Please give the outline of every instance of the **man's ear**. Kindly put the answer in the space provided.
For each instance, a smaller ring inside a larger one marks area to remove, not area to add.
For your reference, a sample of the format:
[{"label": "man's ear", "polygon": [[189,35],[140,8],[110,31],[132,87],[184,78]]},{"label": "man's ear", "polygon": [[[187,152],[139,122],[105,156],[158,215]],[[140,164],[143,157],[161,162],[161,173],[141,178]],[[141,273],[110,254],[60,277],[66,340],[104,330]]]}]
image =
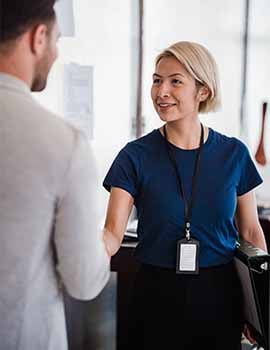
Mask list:
[{"label": "man's ear", "polygon": [[44,24],[40,24],[32,28],[31,35],[31,49],[32,53],[38,57],[42,57],[44,52],[45,51],[47,47],[48,33],[48,27]]},{"label": "man's ear", "polygon": [[208,87],[206,86],[202,86],[200,89],[198,95],[200,103],[201,102],[205,101],[208,97],[210,93],[210,91]]}]

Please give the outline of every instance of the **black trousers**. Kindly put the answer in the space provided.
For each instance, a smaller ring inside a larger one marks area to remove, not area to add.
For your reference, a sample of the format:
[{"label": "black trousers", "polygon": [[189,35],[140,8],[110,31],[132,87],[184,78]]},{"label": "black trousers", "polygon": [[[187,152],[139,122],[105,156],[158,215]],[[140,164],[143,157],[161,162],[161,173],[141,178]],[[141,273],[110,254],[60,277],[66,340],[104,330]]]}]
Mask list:
[{"label": "black trousers", "polygon": [[137,275],[134,285],[129,312],[129,333],[127,339],[126,350],[168,350],[172,349],[187,350],[198,350],[202,348],[209,350],[241,350],[241,335],[243,326],[242,311],[242,294],[240,284],[233,263],[221,266],[208,268],[200,268],[200,275],[177,275],[174,270],[146,265],[142,265]]}]

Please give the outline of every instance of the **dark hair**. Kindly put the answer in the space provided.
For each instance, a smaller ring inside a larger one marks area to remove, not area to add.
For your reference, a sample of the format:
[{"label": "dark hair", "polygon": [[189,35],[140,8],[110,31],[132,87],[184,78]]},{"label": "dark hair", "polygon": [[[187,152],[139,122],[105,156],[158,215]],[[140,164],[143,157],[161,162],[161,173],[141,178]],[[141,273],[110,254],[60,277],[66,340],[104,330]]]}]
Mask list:
[{"label": "dark hair", "polygon": [[0,0],[0,45],[11,41],[16,39],[30,28],[31,26],[41,24],[41,23],[48,24],[55,20],[55,14],[54,7],[56,0]]}]

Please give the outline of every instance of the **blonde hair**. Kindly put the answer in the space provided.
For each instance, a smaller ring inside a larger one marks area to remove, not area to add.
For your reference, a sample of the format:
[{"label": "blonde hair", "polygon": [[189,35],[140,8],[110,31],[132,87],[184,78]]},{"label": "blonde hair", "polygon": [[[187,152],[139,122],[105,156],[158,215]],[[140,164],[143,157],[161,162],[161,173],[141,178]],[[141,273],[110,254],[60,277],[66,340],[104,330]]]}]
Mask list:
[{"label": "blonde hair", "polygon": [[188,72],[195,80],[197,86],[204,86],[208,88],[209,94],[206,100],[201,102],[199,106],[199,112],[201,113],[216,112],[221,106],[221,101],[218,68],[215,60],[209,51],[201,45],[197,43],[185,41],[180,41],[163,50],[156,58],[156,66],[163,57],[174,57],[183,65]]}]

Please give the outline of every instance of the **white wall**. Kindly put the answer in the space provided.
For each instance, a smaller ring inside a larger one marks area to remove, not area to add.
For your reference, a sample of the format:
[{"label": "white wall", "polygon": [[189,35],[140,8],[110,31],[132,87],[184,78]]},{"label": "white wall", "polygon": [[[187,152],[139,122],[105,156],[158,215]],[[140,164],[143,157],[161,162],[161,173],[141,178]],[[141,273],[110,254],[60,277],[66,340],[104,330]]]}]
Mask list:
[{"label": "white wall", "polygon": [[[251,0],[250,17],[250,38],[248,50],[248,70],[247,93],[247,99],[246,97],[247,106],[246,110],[248,135],[248,141],[253,152],[255,152],[259,141],[261,126],[261,119],[262,105],[263,101],[268,101],[268,113],[270,110],[270,67],[269,63],[270,49],[270,4],[269,0]],[[268,159],[270,162],[270,133],[269,112],[267,116],[266,144]]]},{"label": "white wall", "polygon": [[270,4],[269,0],[252,0],[250,3],[250,38],[248,50],[248,70],[247,93],[246,100],[247,138],[252,154],[255,155],[259,142],[261,130],[261,125],[262,103],[268,101],[268,112],[266,116],[265,143],[265,147],[267,162],[266,166],[257,165],[260,172],[265,182],[257,189],[257,195],[258,203],[269,206],[270,200],[270,119],[269,121],[270,113],[270,67],[269,63],[270,49]]},{"label": "white wall", "polygon": [[215,57],[219,68],[221,81],[223,107],[220,112],[206,116],[202,116],[201,120],[206,124],[222,132],[239,137],[240,131],[240,103],[242,64],[242,44],[244,16],[244,1],[227,0],[222,2],[214,0],[190,0],[186,1],[168,0],[145,0],[145,43],[144,50],[145,54],[144,69],[144,114],[147,126],[146,131],[150,131],[153,127],[157,127],[161,124],[155,113],[150,100],[150,93],[151,79],[154,68],[154,60],[160,51],[173,43],[181,40],[196,41],[206,46]]}]

